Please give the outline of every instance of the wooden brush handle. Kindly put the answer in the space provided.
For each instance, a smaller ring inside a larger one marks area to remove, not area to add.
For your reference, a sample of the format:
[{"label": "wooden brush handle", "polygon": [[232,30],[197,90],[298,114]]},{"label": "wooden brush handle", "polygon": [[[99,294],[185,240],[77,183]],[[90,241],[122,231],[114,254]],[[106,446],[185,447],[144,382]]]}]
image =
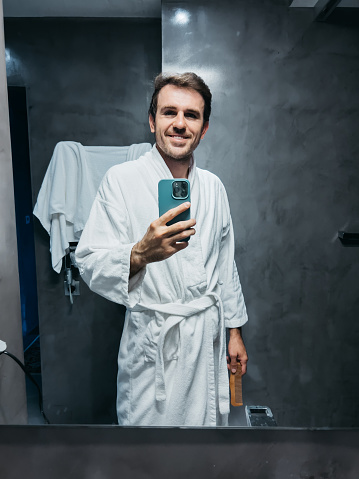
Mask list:
[{"label": "wooden brush handle", "polygon": [[237,364],[237,369],[236,373],[234,373],[230,372],[230,381],[231,401],[231,405],[234,406],[242,406],[243,404],[242,393],[242,371],[241,364],[239,361]]}]

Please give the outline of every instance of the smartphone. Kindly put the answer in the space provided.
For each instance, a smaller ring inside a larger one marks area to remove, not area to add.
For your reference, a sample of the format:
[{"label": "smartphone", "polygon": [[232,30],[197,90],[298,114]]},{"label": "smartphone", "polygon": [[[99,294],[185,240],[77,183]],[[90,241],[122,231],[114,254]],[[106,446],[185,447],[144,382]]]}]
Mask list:
[{"label": "smartphone", "polygon": [[[190,202],[190,184],[187,179],[177,178],[172,179],[164,179],[159,181],[158,186],[158,193],[159,215],[160,217],[169,210],[176,207],[185,202]],[[190,219],[190,208],[181,213],[167,223],[167,227],[179,221],[185,221]],[[188,238],[181,241],[189,241],[189,236]]]}]

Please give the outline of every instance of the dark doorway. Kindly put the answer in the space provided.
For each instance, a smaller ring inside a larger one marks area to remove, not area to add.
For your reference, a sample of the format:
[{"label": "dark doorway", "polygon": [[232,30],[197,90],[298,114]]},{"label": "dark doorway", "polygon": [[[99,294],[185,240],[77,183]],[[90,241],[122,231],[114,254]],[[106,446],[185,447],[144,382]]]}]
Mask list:
[{"label": "dark doorway", "polygon": [[26,87],[8,86],[8,93],[13,172],[15,203],[19,275],[23,340],[25,352],[33,344],[38,343],[39,328],[36,274],[32,205],[28,128],[26,97]]}]

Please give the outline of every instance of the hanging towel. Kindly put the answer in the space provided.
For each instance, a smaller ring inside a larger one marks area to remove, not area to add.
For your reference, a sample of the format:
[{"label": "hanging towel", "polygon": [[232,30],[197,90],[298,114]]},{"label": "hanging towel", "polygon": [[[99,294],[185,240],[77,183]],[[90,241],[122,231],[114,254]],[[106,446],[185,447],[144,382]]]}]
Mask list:
[{"label": "hanging towel", "polygon": [[64,141],[58,143],[55,148],[41,187],[33,213],[39,220],[50,236],[50,247],[52,267],[59,274],[62,267],[62,258],[66,255],[70,242],[78,242],[89,215],[91,207],[102,179],[108,169],[117,164],[137,159],[152,148],[151,144],[144,143],[121,147],[97,146],[85,146],[75,141]]}]

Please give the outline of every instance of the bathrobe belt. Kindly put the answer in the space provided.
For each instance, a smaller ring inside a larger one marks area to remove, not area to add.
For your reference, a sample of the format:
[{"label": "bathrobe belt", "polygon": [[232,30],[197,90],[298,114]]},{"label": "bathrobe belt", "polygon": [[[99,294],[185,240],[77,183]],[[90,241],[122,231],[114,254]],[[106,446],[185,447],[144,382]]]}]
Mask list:
[{"label": "bathrobe belt", "polygon": [[[166,401],[166,392],[164,374],[164,364],[163,349],[167,333],[175,326],[187,318],[204,311],[213,305],[217,304],[219,311],[220,346],[218,370],[218,390],[219,410],[221,414],[229,414],[229,396],[228,375],[226,363],[226,344],[224,318],[223,306],[221,298],[217,293],[210,292],[205,295],[186,304],[176,303],[159,304],[143,305],[139,303],[131,311],[143,311],[150,310],[170,315],[162,326],[157,345],[155,368],[156,400],[161,401]],[[209,359],[212,355],[213,345],[213,338],[206,338],[207,348],[212,348],[208,353]],[[211,329],[204,327],[205,334],[211,334]]]}]

